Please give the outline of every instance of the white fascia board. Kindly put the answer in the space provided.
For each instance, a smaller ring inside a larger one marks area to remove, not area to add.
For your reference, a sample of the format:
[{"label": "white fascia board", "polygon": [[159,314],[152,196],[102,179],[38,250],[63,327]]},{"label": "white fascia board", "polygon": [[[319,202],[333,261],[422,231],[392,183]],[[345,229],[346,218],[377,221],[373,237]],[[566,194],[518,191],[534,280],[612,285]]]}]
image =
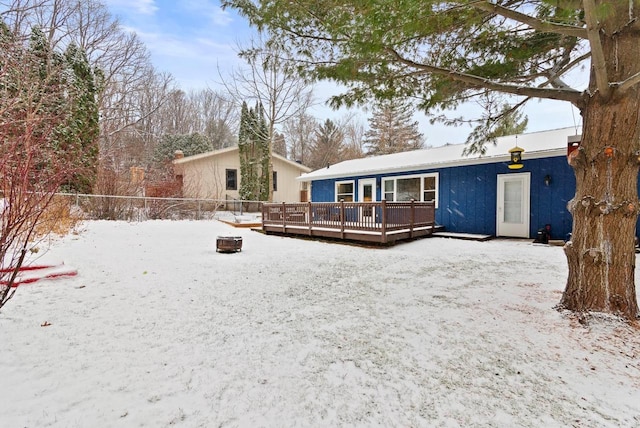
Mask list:
[{"label": "white fascia board", "polygon": [[[382,174],[407,173],[419,170],[426,170],[462,166],[476,165],[505,162],[510,162],[510,155],[500,155],[487,157],[471,158],[429,163],[401,166],[403,167],[361,169],[356,171],[337,173],[315,174],[305,174],[296,178],[296,181],[307,182],[319,180],[343,178],[348,177],[364,177]],[[563,156],[566,156],[566,148],[556,149],[525,153],[522,157],[522,161],[525,162],[529,159],[536,159]]]}]

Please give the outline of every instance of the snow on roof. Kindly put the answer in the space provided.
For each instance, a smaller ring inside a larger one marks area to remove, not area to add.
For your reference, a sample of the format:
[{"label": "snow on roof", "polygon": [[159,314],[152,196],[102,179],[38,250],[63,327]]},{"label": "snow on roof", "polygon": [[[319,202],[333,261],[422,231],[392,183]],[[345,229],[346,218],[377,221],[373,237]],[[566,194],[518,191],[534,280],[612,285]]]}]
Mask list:
[{"label": "snow on roof", "polygon": [[[196,161],[216,157],[223,154],[239,150],[238,145],[230,147],[198,154],[182,158],[173,160],[173,164],[187,164]],[[310,171],[310,168],[302,164],[288,159],[276,153],[272,153],[272,157],[278,159],[281,161],[297,168],[302,171],[306,172]]]},{"label": "snow on roof", "polygon": [[525,150],[522,156],[523,160],[561,155],[566,153],[567,143],[567,137],[579,134],[580,130],[573,127],[552,130],[507,136],[497,138],[496,144],[487,143],[485,155],[476,154],[467,156],[462,155],[466,144],[453,144],[432,148],[357,159],[345,161],[297,177],[297,181],[308,181],[353,176],[358,176],[382,173],[405,172],[436,167],[454,166],[497,162],[509,160],[511,155],[507,151],[517,145]]}]

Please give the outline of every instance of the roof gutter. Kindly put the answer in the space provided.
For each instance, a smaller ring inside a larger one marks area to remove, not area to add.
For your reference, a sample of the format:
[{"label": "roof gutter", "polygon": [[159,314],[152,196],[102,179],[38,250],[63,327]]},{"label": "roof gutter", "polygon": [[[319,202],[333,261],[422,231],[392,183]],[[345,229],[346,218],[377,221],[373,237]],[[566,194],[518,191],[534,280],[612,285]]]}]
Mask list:
[{"label": "roof gutter", "polygon": [[[504,162],[509,162],[511,158],[509,154],[501,155],[486,157],[463,159],[426,164],[418,164],[392,168],[361,170],[345,173],[321,174],[314,176],[309,175],[314,173],[305,174],[296,177],[296,181],[304,182],[357,176],[398,173],[415,171],[419,169],[423,170],[471,165],[475,165]],[[566,156],[566,148],[558,148],[542,151],[530,152],[523,156],[523,161],[530,159],[536,159],[562,156]]]}]

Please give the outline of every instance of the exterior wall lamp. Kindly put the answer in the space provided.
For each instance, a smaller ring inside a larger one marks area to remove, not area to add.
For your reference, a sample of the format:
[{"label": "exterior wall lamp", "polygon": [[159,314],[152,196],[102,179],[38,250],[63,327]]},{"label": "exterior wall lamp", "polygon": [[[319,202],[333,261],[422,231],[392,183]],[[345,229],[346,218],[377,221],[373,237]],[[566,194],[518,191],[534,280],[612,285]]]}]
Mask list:
[{"label": "exterior wall lamp", "polygon": [[521,148],[516,145],[516,146],[509,150],[508,152],[510,153],[511,157],[511,162],[508,166],[509,169],[520,169],[523,167],[522,160],[522,154],[525,150]]},{"label": "exterior wall lamp", "polygon": [[544,182],[545,186],[549,187],[552,181],[552,177],[548,174],[544,177]]}]

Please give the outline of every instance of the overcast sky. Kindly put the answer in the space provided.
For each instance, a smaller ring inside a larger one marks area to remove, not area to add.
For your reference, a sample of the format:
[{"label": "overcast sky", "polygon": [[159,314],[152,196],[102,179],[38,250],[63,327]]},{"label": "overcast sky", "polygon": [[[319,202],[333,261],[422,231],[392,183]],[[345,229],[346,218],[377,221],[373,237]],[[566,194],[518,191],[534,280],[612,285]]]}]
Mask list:
[{"label": "overcast sky", "polygon": [[[220,89],[218,70],[225,76],[234,68],[241,68],[244,62],[236,56],[237,46],[247,44],[253,32],[246,21],[231,10],[222,10],[218,0],[104,0],[114,15],[119,17],[122,25],[127,29],[136,32],[151,52],[152,60],[158,71],[170,72],[183,90],[207,88]],[[529,116],[528,132],[566,127],[581,123],[578,112],[566,102],[531,101],[525,113]],[[416,118],[420,123],[420,130],[426,138],[426,143],[435,146],[447,143],[463,143],[470,131],[469,127],[452,128],[441,125],[430,125],[423,113],[417,113]],[[321,105],[315,108],[314,115],[323,122],[326,118],[337,119],[342,112],[335,112]],[[314,92],[320,103],[324,103],[327,92],[332,92],[329,85],[325,84]],[[455,116],[474,114],[474,106],[469,106]],[[361,113],[362,121],[366,122],[367,114]]]}]

